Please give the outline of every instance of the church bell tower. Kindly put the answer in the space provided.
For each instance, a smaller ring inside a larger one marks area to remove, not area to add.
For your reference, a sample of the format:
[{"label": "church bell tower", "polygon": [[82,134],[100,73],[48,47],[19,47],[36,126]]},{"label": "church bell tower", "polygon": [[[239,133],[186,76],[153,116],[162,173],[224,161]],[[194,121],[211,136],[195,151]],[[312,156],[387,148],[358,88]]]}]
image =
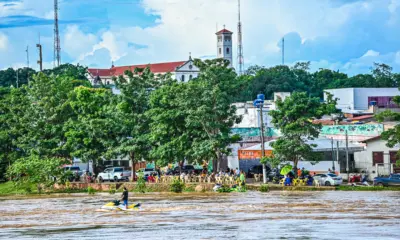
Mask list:
[{"label": "church bell tower", "polygon": [[232,53],[232,36],[233,32],[229,31],[230,30],[225,29],[225,25],[224,28],[216,33],[217,37],[217,58],[222,58],[228,60],[229,60],[230,64],[229,67],[232,67],[232,58],[233,60]]}]

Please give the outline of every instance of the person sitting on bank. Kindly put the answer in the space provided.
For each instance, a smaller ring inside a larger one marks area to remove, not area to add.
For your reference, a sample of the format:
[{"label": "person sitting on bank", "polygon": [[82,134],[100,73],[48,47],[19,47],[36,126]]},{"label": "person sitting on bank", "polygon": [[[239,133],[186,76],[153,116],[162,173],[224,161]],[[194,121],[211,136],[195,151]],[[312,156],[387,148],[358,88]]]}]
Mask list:
[{"label": "person sitting on bank", "polygon": [[286,175],[286,177],[284,183],[285,186],[291,186],[292,184],[292,178],[288,175],[290,174]]},{"label": "person sitting on bank", "polygon": [[124,186],[122,194],[121,199],[123,202],[127,210],[128,206],[128,191],[126,187]]},{"label": "person sitting on bank", "polygon": [[312,186],[314,181],[314,178],[310,175],[308,175],[307,180],[307,184],[308,186]]}]

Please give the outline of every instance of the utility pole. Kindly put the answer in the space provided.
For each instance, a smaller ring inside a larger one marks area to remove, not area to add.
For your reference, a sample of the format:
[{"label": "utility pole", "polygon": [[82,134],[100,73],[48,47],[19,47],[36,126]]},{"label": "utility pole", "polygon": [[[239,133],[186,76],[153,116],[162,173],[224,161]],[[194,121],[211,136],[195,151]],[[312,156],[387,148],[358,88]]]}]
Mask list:
[{"label": "utility pole", "polygon": [[27,57],[27,68],[29,68],[29,44],[26,49]]},{"label": "utility pole", "polygon": [[[260,113],[260,128],[261,134],[260,132],[261,140],[261,158],[260,160],[264,158],[265,156],[264,136],[264,131],[263,114],[262,110],[264,101],[265,101],[265,97],[264,94],[258,94],[256,99],[252,102],[255,107],[259,107]],[[266,164],[264,163],[262,164],[263,170],[263,183],[265,184],[267,183],[266,168]]]},{"label": "utility pole", "polygon": [[[339,165],[339,141],[335,142],[337,143],[336,146],[337,144],[336,149],[336,159]],[[336,168],[332,169],[335,170],[335,169]],[[340,172],[340,169],[339,170]]]},{"label": "utility pole", "polygon": [[40,71],[42,71],[42,62],[43,64],[42,55],[42,45],[40,44],[40,35],[39,38],[39,43],[37,44],[36,45],[37,49],[38,47],[39,55],[39,61],[38,59],[37,64],[39,64]]},{"label": "utility pole", "polygon": [[348,144],[348,132],[347,129],[345,133],[346,135],[346,165],[347,179],[349,182],[349,159]]},{"label": "utility pole", "polygon": [[284,65],[284,49],[285,45],[284,40],[284,36],[282,39],[282,65]]},{"label": "utility pole", "polygon": [[332,161],[332,171],[335,172],[334,156],[334,148],[333,144],[334,146],[333,136],[331,139],[331,147]]},{"label": "utility pole", "polygon": [[60,41],[58,23],[58,0],[54,0],[54,67],[58,67],[59,66],[61,61],[60,52],[61,48],[60,45]]}]

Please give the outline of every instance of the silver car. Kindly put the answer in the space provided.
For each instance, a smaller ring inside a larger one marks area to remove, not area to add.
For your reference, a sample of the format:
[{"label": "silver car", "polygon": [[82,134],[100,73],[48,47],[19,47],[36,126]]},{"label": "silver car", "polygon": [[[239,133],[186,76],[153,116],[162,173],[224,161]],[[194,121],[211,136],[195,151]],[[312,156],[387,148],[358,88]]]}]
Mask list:
[{"label": "silver car", "polygon": [[341,185],[343,181],[341,177],[336,175],[332,173],[328,173],[326,174],[316,174],[314,177],[315,180],[318,180],[321,185],[330,186],[337,185]]}]

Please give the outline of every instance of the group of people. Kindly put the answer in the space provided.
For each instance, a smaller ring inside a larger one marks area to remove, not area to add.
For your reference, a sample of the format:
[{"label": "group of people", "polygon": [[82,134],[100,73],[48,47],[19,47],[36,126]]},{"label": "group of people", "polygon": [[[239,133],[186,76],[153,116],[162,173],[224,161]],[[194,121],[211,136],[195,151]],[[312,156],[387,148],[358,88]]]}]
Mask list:
[{"label": "group of people", "polygon": [[[303,167],[303,168],[297,170],[297,177],[300,179],[305,179],[306,181],[306,185],[308,186],[312,186],[314,181],[313,175],[316,173],[312,174],[312,173],[308,171]],[[295,175],[294,172],[290,171],[285,177],[284,181],[284,185],[287,186],[292,186],[293,184],[293,179],[295,179]]]}]

